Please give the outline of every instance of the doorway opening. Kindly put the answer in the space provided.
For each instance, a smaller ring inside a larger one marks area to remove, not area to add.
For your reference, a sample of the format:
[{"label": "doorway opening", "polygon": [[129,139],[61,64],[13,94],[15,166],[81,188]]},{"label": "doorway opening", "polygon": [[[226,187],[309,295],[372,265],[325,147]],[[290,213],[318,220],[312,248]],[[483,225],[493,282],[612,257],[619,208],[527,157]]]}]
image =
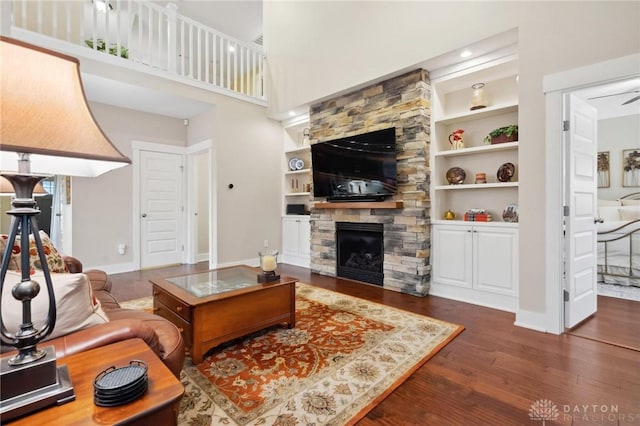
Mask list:
[{"label": "doorway opening", "polygon": [[564,116],[563,103],[565,95],[584,89],[640,76],[640,54],[634,54],[600,63],[545,76],[543,83],[546,101],[546,124],[547,130],[545,143],[547,184],[545,190],[546,217],[545,230],[545,237],[548,249],[545,254],[546,272],[546,310],[543,327],[546,331],[559,334],[564,331],[564,273],[563,260],[565,252],[563,230],[564,214],[562,190],[563,186],[556,183],[565,181],[565,168],[563,162],[563,124]]}]

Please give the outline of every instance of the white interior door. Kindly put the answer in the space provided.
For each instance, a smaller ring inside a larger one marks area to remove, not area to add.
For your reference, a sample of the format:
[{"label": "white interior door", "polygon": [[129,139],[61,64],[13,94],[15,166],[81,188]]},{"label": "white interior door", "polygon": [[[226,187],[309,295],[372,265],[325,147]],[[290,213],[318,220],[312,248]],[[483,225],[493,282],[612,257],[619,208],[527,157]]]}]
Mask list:
[{"label": "white interior door", "polygon": [[141,250],[141,268],[147,268],[173,264],[182,263],[183,243],[181,238],[183,226],[183,155],[170,153],[147,151],[140,151],[140,208]]},{"label": "white interior door", "polygon": [[568,213],[565,213],[565,275],[564,280],[565,298],[564,309],[565,327],[571,328],[597,311],[597,235],[595,222],[597,198],[597,112],[595,108],[571,94],[566,96],[565,103],[566,119],[569,123],[569,128],[565,133],[565,160],[566,174],[565,203],[568,207]]}]

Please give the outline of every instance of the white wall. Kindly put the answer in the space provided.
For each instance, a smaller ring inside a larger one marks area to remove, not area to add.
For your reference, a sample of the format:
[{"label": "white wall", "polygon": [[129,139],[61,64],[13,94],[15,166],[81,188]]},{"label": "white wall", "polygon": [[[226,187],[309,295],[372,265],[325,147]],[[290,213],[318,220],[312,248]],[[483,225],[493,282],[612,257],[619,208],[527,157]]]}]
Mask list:
[{"label": "white wall", "polygon": [[564,70],[640,52],[640,2],[379,2],[287,2],[264,3],[264,37],[270,75],[269,94],[271,113],[286,111],[358,85],[515,27],[519,29],[519,54],[520,66],[519,93],[520,159],[520,192],[520,311],[545,314],[545,234],[539,231],[546,226],[539,211],[545,208],[545,99],[542,88],[543,76]]},{"label": "white wall", "polygon": [[640,192],[640,187],[623,187],[622,166],[622,150],[637,149],[640,147],[640,115],[632,115],[628,116],[608,119],[598,121],[598,151],[609,151],[610,163],[610,188],[598,188],[598,198],[613,200],[617,199],[624,195],[634,192]]},{"label": "white wall", "polygon": [[[265,109],[249,103],[230,100],[217,104],[214,123],[215,127],[213,138],[216,148],[216,163],[218,230],[218,263],[223,264],[240,259],[257,259],[257,253],[263,246],[263,240],[268,239],[272,248],[281,247],[281,197],[282,131],[279,122],[267,119]],[[233,189],[229,189],[229,184],[233,184]]]},{"label": "white wall", "polygon": [[[184,127],[183,120],[95,103],[89,103],[96,120],[107,136],[123,153],[132,158],[132,140],[182,146],[209,139],[213,141],[215,156],[214,170],[217,187],[213,187],[217,204],[217,263],[222,264],[244,262],[257,258],[257,252],[263,245],[263,240],[268,238],[273,247],[280,247],[281,241],[280,207],[281,191],[280,187],[282,130],[278,122],[266,118],[265,108],[254,104],[218,95],[210,94],[209,100],[216,103],[211,110],[191,119],[188,127]],[[73,211],[73,255],[78,257],[86,267],[128,264],[133,261],[132,251],[133,167],[125,167],[95,178],[74,178],[72,199]],[[126,244],[129,249],[124,255],[118,255],[117,246],[120,242]],[[234,189],[227,189],[230,183],[234,183]]]},{"label": "white wall", "polygon": [[[215,214],[217,241],[217,265],[257,260],[257,251],[263,247],[263,239],[268,239],[273,248],[281,246],[280,206],[281,200],[282,129],[279,122],[267,118],[265,107],[223,96],[217,96],[215,100],[215,105],[211,110],[190,119],[189,128],[189,145],[209,139],[213,140],[212,165],[216,209]],[[233,189],[229,189],[229,184],[233,184]]]},{"label": "white wall", "polygon": [[[95,178],[72,178],[72,198],[73,232],[72,255],[78,258],[86,267],[125,264],[133,263],[133,216],[133,167],[129,166],[117,169]],[[182,120],[96,103],[89,103],[90,108],[98,124],[106,135],[123,154],[132,159],[132,140],[180,146],[186,146],[187,135]],[[128,248],[124,255],[118,255],[117,245],[123,242]]]}]

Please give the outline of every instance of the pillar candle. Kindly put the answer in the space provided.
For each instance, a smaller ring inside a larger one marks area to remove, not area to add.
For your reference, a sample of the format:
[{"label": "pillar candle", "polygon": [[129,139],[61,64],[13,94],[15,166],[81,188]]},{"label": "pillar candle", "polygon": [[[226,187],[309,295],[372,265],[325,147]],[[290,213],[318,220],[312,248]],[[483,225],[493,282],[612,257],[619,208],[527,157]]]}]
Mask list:
[{"label": "pillar candle", "polygon": [[275,271],[277,265],[275,256],[269,255],[266,255],[262,256],[262,270],[266,272]]}]

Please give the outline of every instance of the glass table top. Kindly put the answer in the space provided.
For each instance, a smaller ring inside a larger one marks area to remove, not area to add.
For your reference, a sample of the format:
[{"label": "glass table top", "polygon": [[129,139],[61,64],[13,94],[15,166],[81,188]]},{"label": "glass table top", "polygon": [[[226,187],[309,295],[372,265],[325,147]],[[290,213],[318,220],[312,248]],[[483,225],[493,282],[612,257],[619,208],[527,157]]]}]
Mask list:
[{"label": "glass table top", "polygon": [[187,291],[197,297],[206,297],[226,292],[250,287],[260,285],[257,281],[257,271],[251,269],[239,267],[208,271],[201,273],[169,278],[165,280]]}]

